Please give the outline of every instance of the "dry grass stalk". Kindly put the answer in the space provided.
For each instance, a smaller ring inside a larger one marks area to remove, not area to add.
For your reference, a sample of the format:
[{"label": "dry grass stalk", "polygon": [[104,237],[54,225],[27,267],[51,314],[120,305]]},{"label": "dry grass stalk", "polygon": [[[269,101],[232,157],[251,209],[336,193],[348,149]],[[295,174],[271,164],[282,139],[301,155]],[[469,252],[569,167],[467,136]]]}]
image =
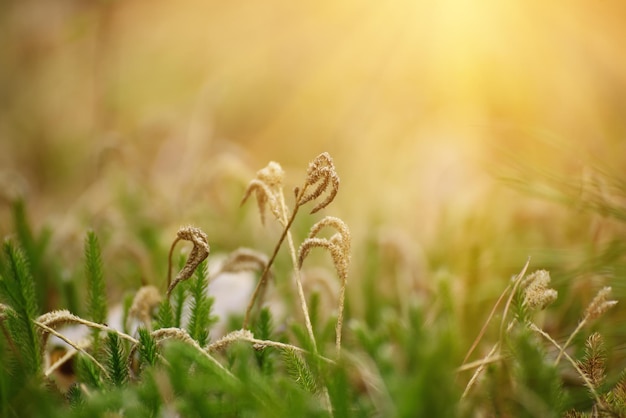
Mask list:
[{"label": "dry grass stalk", "polygon": [[76,343],[71,340],[44,323],[35,320],[34,323],[36,325],[44,331],[45,331],[45,334],[51,334],[62,340],[76,350],[81,352],[99,367],[107,377],[108,373],[104,366],[101,364],[79,344]]},{"label": "dry grass stalk", "polygon": [[[229,371],[216,359],[200,346],[184,329],[172,327],[173,328],[161,328],[150,333],[158,345],[164,341],[173,339],[184,343],[192,347],[208,359],[224,373],[231,378],[236,380],[237,378]],[[128,358],[128,370],[131,377],[136,375],[135,371],[136,365],[134,364],[137,350],[139,349],[139,341],[136,341],[131,348]],[[161,354],[157,355],[162,359]]]},{"label": "dry grass stalk", "polygon": [[462,396],[463,399],[469,392],[469,389],[473,386],[484,369],[486,365],[502,358],[497,352],[503,339],[504,335],[510,331],[516,322],[516,320],[511,320],[505,327],[508,311],[519,288],[523,288],[524,292],[524,297],[523,304],[531,309],[543,309],[548,305],[556,300],[558,295],[556,290],[549,288],[550,278],[549,272],[542,270],[538,270],[524,277],[530,262],[529,258],[520,273],[512,279],[512,287],[506,304],[503,313],[500,331],[500,342],[496,343],[486,357],[478,361],[468,364],[466,363],[469,357],[486,331],[487,325],[494,315],[497,307],[511,286],[510,283],[498,299],[488,318],[464,359],[463,365],[457,371],[467,370],[476,367],[478,367],[467,385]]},{"label": "dry grass stalk", "polygon": [[[177,237],[172,244],[169,254],[168,263],[168,282],[167,297],[169,298],[176,285],[182,281],[189,279],[193,274],[198,265],[207,258],[210,252],[207,235],[201,229],[191,226],[179,228],[177,233]],[[193,243],[193,247],[185,265],[172,282],[171,277],[172,254],[175,246],[179,240],[185,240]]]},{"label": "dry grass stalk", "polygon": [[[467,361],[477,346],[484,335],[486,331],[488,326],[496,312],[497,308],[508,292],[512,285],[510,284],[517,285],[525,273],[528,267],[530,262],[530,258],[529,257],[521,271],[518,275],[514,276],[513,280],[509,283],[499,297],[491,311],[488,317],[476,338],[465,356],[463,361],[463,365],[465,365]],[[509,296],[503,317],[505,317],[509,306],[512,300],[512,295]]]},{"label": "dry grass stalk", "polygon": [[[37,322],[41,323],[48,327],[55,329],[58,327],[63,325],[76,323],[75,316],[71,314],[68,310],[55,310],[42,315],[37,318]],[[50,333],[43,328],[39,329],[41,335],[42,349],[45,349]]]},{"label": "dry grass stalk", "polygon": [[470,370],[493,363],[498,362],[506,358],[506,357],[502,355],[490,356],[492,357],[480,359],[469,363],[466,363],[456,369],[456,372],[459,373],[465,371]]},{"label": "dry grass stalk", "polygon": [[[347,281],[350,258],[351,239],[349,230],[346,224],[339,218],[328,216],[313,225],[307,237],[300,246],[298,254],[298,268],[301,269],[304,260],[312,248],[318,247],[325,248],[329,251],[341,282],[341,286],[339,300],[339,309],[336,330],[336,345],[337,353],[340,354],[341,344],[341,339],[345,298],[345,293]],[[335,228],[338,232],[329,239],[323,238],[318,238],[317,234],[325,227]]]},{"label": "dry grass stalk", "polygon": [[565,350],[585,324],[600,317],[609,309],[617,304],[617,301],[608,299],[612,290],[611,287],[603,287],[597,294],[588,306],[582,319],[574,331],[570,335],[568,339],[562,347],[554,363],[558,364],[563,355]]},{"label": "dry grass stalk", "polygon": [[241,330],[236,330],[229,333],[213,343],[206,347],[206,351],[210,352],[221,351],[223,350],[236,341],[240,341],[244,340],[253,339],[254,337],[252,332],[246,329],[239,329]]},{"label": "dry grass stalk", "polygon": [[605,405],[596,390],[594,385],[583,370],[580,368],[579,363],[570,357],[567,353],[563,351],[565,347],[561,347],[551,336],[541,329],[534,324],[530,322],[529,326],[531,330],[540,334],[556,347],[560,352],[570,362],[585,384],[596,401],[599,406]]},{"label": "dry grass stalk", "polygon": [[139,341],[131,336],[111,327],[84,319],[72,314],[66,310],[57,310],[59,311],[54,311],[41,315],[34,323],[38,325],[41,324],[40,328],[44,329],[43,330],[42,338],[47,338],[46,333],[49,333],[48,328],[52,329],[61,325],[70,324],[77,324],[84,325],[90,328],[98,329],[102,331],[115,333],[121,338],[131,342],[131,343],[135,344]]},{"label": "dry grass stalk", "polygon": [[500,328],[500,340],[502,341],[504,335],[505,327],[506,322],[509,309],[520,285],[522,285],[523,280],[522,279],[526,272],[530,262],[530,256],[523,268],[518,275],[513,278],[513,287],[510,293],[504,308]]},{"label": "dry grass stalk", "polygon": [[470,390],[478,380],[478,379],[484,370],[485,366],[493,362],[492,359],[497,356],[495,355],[499,349],[499,343],[496,343],[492,348],[488,354],[479,362],[481,362],[476,370],[468,382],[461,397],[461,399],[465,398],[468,394]]},{"label": "dry grass stalk", "polygon": [[173,339],[178,340],[191,345],[196,346],[200,348],[198,344],[184,329],[173,327],[169,328],[164,328],[158,329],[150,333],[155,340],[158,343],[164,340]]},{"label": "dry grass stalk", "polygon": [[136,319],[142,323],[147,327],[151,327],[151,322],[154,310],[157,308],[162,299],[160,292],[155,286],[150,285],[139,288],[133,300],[129,313],[129,318],[133,318]]},{"label": "dry grass stalk", "polygon": [[[225,349],[232,344],[236,342],[242,341],[251,343],[256,350],[260,350],[266,347],[271,347],[283,350],[291,350],[305,354],[309,354],[307,351],[299,347],[293,345],[270,340],[261,340],[254,338],[253,333],[245,329],[242,329],[231,332],[208,346],[205,350],[208,352],[217,352]],[[335,364],[334,361],[323,356],[317,355],[318,358],[328,363]]]}]

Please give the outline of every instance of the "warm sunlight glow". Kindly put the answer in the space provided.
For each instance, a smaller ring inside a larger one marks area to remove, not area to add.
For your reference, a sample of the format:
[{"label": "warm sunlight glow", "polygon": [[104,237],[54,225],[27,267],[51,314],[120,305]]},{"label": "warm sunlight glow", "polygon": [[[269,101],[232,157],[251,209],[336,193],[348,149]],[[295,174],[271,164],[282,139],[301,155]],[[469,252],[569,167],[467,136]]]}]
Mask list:
[{"label": "warm sunlight glow", "polygon": [[[201,165],[212,143],[236,144],[261,164],[272,158],[296,167],[323,150],[331,151],[345,171],[346,189],[361,197],[376,183],[385,197],[369,203],[371,211],[386,211],[388,203],[402,218],[413,217],[419,205],[422,214],[438,214],[440,204],[469,205],[485,187],[485,163],[493,162],[493,146],[511,149],[548,134],[566,145],[604,143],[608,150],[620,150],[625,129],[626,56],[621,52],[626,32],[620,18],[626,11],[621,2],[604,2],[591,5],[570,2],[445,0],[435,2],[287,1],[211,2],[188,0],[176,2],[95,2],[87,5],[70,2],[15,2],[2,19],[4,65],[0,161],[5,168],[27,166],[30,185],[42,191],[75,187],[74,174],[85,164],[86,158],[112,146],[144,170],[153,164],[159,176]],[[182,148],[185,162],[170,159],[172,146]],[[366,216],[360,208],[347,208],[357,216]],[[607,152],[616,158],[625,153]]]}]

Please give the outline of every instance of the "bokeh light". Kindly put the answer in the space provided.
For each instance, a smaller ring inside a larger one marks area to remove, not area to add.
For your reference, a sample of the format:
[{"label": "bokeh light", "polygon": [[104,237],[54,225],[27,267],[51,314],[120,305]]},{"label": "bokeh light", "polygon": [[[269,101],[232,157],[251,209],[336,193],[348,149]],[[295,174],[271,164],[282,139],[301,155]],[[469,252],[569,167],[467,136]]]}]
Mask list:
[{"label": "bokeh light", "polygon": [[[507,1],[313,1],[291,2],[280,0],[223,2],[188,0],[173,2],[121,1],[5,1],[0,16],[0,163],[6,184],[26,188],[37,223],[103,209],[110,201],[103,195],[118,192],[120,182],[159,192],[160,200],[149,203],[156,208],[170,205],[161,218],[177,225],[189,216],[185,211],[203,189],[203,204],[211,204],[205,186],[215,180],[213,168],[240,164],[252,172],[274,159],[297,176],[319,151],[331,152],[342,177],[342,191],[337,210],[357,229],[366,229],[373,221],[403,228],[419,240],[436,241],[441,213],[470,213],[475,207],[499,209],[490,168],[500,163],[502,149],[549,170],[561,171],[561,154],[584,160],[586,154],[618,168],[626,155],[626,57],[624,53],[626,7],[623,2]],[[557,138],[557,148],[534,146],[546,137]],[[2,233],[7,233],[7,208],[3,207]]]}]

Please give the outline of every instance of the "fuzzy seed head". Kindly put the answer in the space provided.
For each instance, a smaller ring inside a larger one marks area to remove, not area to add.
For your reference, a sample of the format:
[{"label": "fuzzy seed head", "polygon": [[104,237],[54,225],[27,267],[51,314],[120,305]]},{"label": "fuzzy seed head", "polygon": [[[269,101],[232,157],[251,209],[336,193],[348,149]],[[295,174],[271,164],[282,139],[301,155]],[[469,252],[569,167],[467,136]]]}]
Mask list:
[{"label": "fuzzy seed head", "polygon": [[539,270],[527,276],[522,285],[525,286],[524,295],[524,304],[532,309],[544,309],[558,298],[558,292],[550,287],[549,289],[550,279],[549,271],[543,270]]},{"label": "fuzzy seed head", "polygon": [[271,161],[266,167],[262,169],[257,172],[257,179],[269,186],[272,191],[276,191],[282,187],[284,176],[284,171],[279,163]]},{"label": "fuzzy seed head", "polygon": [[332,202],[338,191],[340,180],[331,157],[326,151],[317,157],[310,163],[307,171],[307,175],[302,193],[309,187],[316,187],[313,191],[307,194],[300,195],[300,189],[296,190],[298,201],[298,205],[302,205],[319,197],[325,192],[329,190],[327,197],[312,209],[310,213],[314,213],[322,209]]},{"label": "fuzzy seed head", "polygon": [[585,318],[591,320],[596,319],[603,315],[606,311],[617,304],[617,300],[609,300],[610,295],[611,291],[611,287],[603,287],[597,294],[587,308],[585,312]]}]

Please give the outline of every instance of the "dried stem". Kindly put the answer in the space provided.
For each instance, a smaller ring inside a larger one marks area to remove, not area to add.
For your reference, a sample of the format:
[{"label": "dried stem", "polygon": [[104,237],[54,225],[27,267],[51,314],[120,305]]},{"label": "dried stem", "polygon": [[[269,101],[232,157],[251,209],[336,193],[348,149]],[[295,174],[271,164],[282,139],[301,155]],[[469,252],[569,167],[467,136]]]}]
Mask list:
[{"label": "dried stem", "polygon": [[581,377],[585,385],[589,389],[591,393],[595,398],[598,405],[604,406],[604,403],[596,391],[594,386],[587,376],[584,372],[579,366],[577,362],[569,356],[557,342],[548,334],[533,323],[529,324],[530,329],[540,334],[556,347],[559,351],[572,365],[577,372]]},{"label": "dried stem", "polygon": [[501,361],[506,357],[502,355],[494,355],[493,357],[480,359],[469,363],[464,364],[456,369],[457,374],[458,373],[476,368],[482,366]]},{"label": "dried stem", "polygon": [[482,360],[482,364],[479,365],[477,369],[472,376],[470,380],[466,386],[461,398],[462,399],[466,397],[470,390],[476,382],[478,378],[483,371],[486,365],[492,362],[491,360],[494,355],[499,348],[499,343],[496,343],[486,357]]},{"label": "dried stem", "polygon": [[[264,340],[256,339],[250,331],[243,329],[234,331],[226,335],[217,341],[209,345],[205,350],[208,352],[212,352],[221,350],[233,343],[238,341],[242,341],[252,343],[255,349],[266,347],[271,347],[283,350],[293,350],[305,354],[311,354],[306,350],[293,345],[270,340]],[[335,361],[323,356],[316,354],[317,358],[330,364],[335,364]]]},{"label": "dried stem", "polygon": [[[107,332],[111,332],[116,334],[121,338],[126,340],[134,344],[138,343],[138,340],[127,334],[103,324],[101,324],[84,319],[72,314],[68,311],[62,310],[64,311],[57,311],[53,321],[48,323],[39,321],[34,321],[34,323],[43,325],[42,329],[46,331],[53,328],[49,326],[53,324],[69,323],[85,325],[90,328],[98,329]],[[52,314],[56,312],[50,312],[52,313],[45,314],[39,317],[39,319],[52,318]]]},{"label": "dried stem", "polygon": [[[151,332],[151,335],[158,344],[165,340],[174,339],[182,342],[193,347],[216,366],[229,377],[236,380],[237,378],[216,359],[206,351],[192,338],[189,335],[185,330],[178,328],[162,328]],[[133,345],[129,354],[129,358],[132,358],[138,348],[139,341]]]},{"label": "dried stem", "polygon": [[290,248],[290,252],[292,260],[295,270],[295,275],[296,285],[300,302],[301,307],[305,321],[305,325],[315,353],[317,354],[317,346],[307,305],[302,283],[301,271],[297,266],[297,261],[294,243],[291,234],[288,234],[288,243]]},{"label": "dried stem", "polygon": [[513,299],[516,293],[518,288],[520,285],[529,265],[530,261],[530,257],[529,256],[523,268],[520,272],[514,279],[513,289],[512,289],[504,309],[502,316],[500,331],[500,341],[503,337],[507,314]]},{"label": "dried stem", "polygon": [[492,309],[487,319],[473,343],[464,358],[461,368],[465,366],[467,361],[476,347],[477,347],[480,341],[484,335],[490,322],[495,314],[496,310],[500,303],[504,298],[511,286],[510,282],[499,297]]},{"label": "dried stem", "polygon": [[611,287],[603,287],[597,294],[587,308],[584,316],[574,331],[570,335],[568,339],[560,350],[554,364],[558,364],[564,354],[564,350],[569,346],[575,335],[581,330],[583,326],[591,320],[595,319],[604,314],[608,309],[617,304],[617,301],[611,300],[607,300],[611,291]]},{"label": "dried stem", "polygon": [[53,364],[44,372],[44,377],[48,377],[57,369],[73,357],[75,356],[78,351],[74,349],[72,349],[67,351],[64,355]]},{"label": "dried stem", "polygon": [[63,335],[52,328],[38,321],[33,321],[33,323],[45,331],[59,338],[76,350],[81,352],[93,362],[108,376],[108,373],[105,367],[98,362],[94,357],[77,344],[72,341]]},{"label": "dried stem", "polygon": [[169,290],[171,283],[171,279],[172,273],[171,275],[172,267],[172,262],[173,252],[176,245],[181,239],[180,237],[176,237],[174,241],[172,243],[169,251],[168,258],[168,272],[167,283],[167,287]]},{"label": "dried stem", "polygon": [[[341,341],[345,295],[350,258],[351,239],[349,230],[346,224],[339,218],[328,216],[323,219],[312,226],[308,236],[300,246],[298,256],[298,270],[301,269],[304,260],[312,248],[319,247],[327,249],[330,253],[338,275],[341,281],[341,286],[339,298],[338,316],[336,327],[336,346],[337,356],[339,356],[341,351]],[[325,227],[332,227],[339,231],[329,239],[323,238],[318,238],[316,235]]]},{"label": "dried stem", "polygon": [[251,312],[254,306],[254,304],[262,288],[265,286],[269,276],[269,272],[272,265],[275,260],[279,250],[288,233],[298,211],[299,206],[296,206],[289,220],[285,226],[281,235],[275,247],[273,252],[262,273],[255,289],[247,306],[243,324],[243,328],[248,328]]}]

